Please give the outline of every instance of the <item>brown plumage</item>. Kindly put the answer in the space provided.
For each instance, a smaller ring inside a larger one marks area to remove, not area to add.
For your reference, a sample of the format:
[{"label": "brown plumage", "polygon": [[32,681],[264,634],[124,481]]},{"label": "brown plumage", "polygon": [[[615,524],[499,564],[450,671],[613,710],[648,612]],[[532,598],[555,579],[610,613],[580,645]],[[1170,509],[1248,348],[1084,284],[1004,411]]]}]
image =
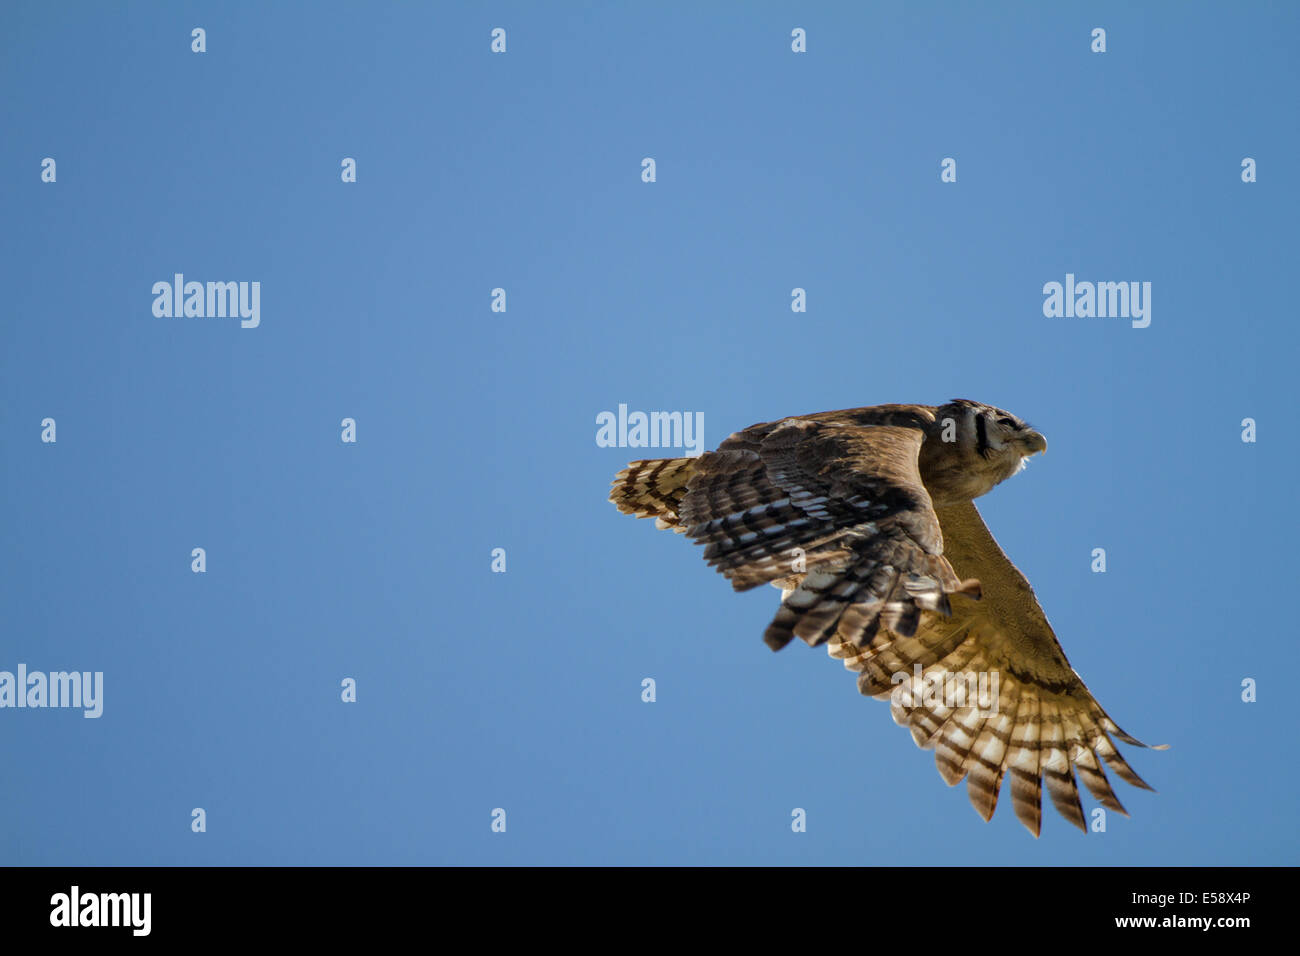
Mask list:
[{"label": "brown plumage", "polygon": [[[918,746],[934,749],[938,771],[951,786],[965,779],[972,804],[986,821],[992,817],[1004,776],[1009,778],[1014,812],[1036,837],[1040,831],[1042,780],[1059,812],[1078,828],[1087,830],[1074,770],[1101,805],[1125,813],[1102,768],[1103,763],[1131,785],[1151,789],[1122,759],[1110,737],[1144,747],[1111,721],[1070,666],[1028,583],[997,545],[971,501],[1022,469],[1024,458],[1047,447],[1043,436],[1006,411],[963,399],[941,406],[885,405],[800,416],[752,426],[727,438],[716,451],[694,458],[636,461],[617,475],[610,498],[624,513],[649,518],[704,545],[704,558],[742,591],[767,582],[783,589],[782,602],[763,639],[776,651],[797,637],[813,646],[823,644],[857,676],[861,693],[890,701],[894,720],[910,729]],[[984,694],[973,706],[958,691]]]}]

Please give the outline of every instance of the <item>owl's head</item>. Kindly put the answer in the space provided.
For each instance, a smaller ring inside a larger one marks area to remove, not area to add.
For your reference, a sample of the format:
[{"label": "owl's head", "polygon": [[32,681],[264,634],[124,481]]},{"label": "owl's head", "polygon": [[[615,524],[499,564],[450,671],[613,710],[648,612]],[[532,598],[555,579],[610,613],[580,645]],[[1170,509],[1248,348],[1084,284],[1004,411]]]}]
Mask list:
[{"label": "owl's head", "polygon": [[936,420],[923,446],[920,464],[923,478],[937,504],[979,497],[1024,468],[1025,459],[1036,453],[1045,451],[1047,446],[1045,437],[1017,416],[1002,409],[969,400],[956,399],[936,410]]}]

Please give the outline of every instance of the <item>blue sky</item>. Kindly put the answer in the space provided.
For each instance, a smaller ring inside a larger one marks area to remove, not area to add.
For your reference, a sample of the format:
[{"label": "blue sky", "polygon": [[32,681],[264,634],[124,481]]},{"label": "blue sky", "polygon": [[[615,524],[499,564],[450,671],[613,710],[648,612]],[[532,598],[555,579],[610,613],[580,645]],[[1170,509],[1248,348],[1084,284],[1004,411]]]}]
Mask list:
[{"label": "blue sky", "polygon": [[[1064,4],[461,5],[397,4],[8,4],[0,16],[0,197],[6,318],[1,327],[0,669],[103,671],[105,712],[0,709],[0,861],[19,864],[1296,864],[1296,760],[1284,703],[1297,656],[1292,618],[1294,296],[1298,10],[1288,5]],[[1121,727],[1168,752],[1123,750],[1158,795],[1115,784],[1132,816],[1085,837],[1046,807],[1042,838],[1028,836],[1004,799],[990,825],[825,651],[795,645],[773,655],[760,640],[779,597],[767,588],[737,596],[686,541],[620,515],[605,499],[613,473],[642,452],[596,446],[596,415],[617,408],[703,412],[706,448],[751,423],[826,409],[958,398],[988,401],[1031,420],[1051,450],[978,503],[992,531],[1033,584],[1072,663]],[[260,281],[261,321],[155,317],[151,287],[178,272],[198,281]],[[1044,317],[1042,287],[1065,278],[1152,283],[1152,321]],[[792,28],[806,29],[808,53],[790,52]],[[492,28],[506,29],[507,53],[490,52]],[[490,572],[492,548],[506,549],[507,573]],[[357,183],[340,181],[342,158],[357,160]],[[1092,28],[1107,30],[1107,52],[1090,52]],[[1241,182],[1242,158],[1257,160],[1258,182]],[[1095,547],[1107,549],[1107,573],[1089,571]],[[944,157],[957,160],[957,182],[939,181]],[[206,549],[207,572],[191,573],[192,548]],[[806,809],[807,833],[791,832],[792,808]],[[807,290],[807,313],[790,311],[793,288]],[[1258,680],[1258,702],[1241,702],[1244,678]],[[1258,442],[1241,441],[1244,417],[1258,421]],[[341,419],[357,421],[357,442],[341,442]],[[206,53],[191,52],[192,28],[206,29]],[[642,158],[655,158],[657,182],[641,182]],[[41,442],[42,419],[56,420],[57,442]]]}]

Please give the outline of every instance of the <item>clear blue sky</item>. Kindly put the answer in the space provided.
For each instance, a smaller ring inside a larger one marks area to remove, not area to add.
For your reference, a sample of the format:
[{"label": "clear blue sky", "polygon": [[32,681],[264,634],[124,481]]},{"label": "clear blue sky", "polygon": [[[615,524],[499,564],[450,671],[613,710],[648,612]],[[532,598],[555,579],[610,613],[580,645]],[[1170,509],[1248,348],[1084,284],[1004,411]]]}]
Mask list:
[{"label": "clear blue sky", "polygon": [[[1298,664],[1293,605],[1296,180],[1298,8],[1284,4],[753,5],[388,4],[6,4],[0,18],[2,264],[0,669],[104,671],[104,713],[0,709],[0,862],[26,864],[823,863],[832,864],[1295,864],[1298,860],[1290,672]],[[1051,450],[979,503],[994,533],[1032,582],[1073,664],[1121,727],[1169,752],[1124,751],[1158,795],[1115,784],[1133,816],[1085,837],[1046,807],[1042,839],[1028,837],[1004,797],[991,825],[823,649],[768,651],[760,639],[779,597],[769,588],[737,596],[685,540],[619,515],[606,499],[610,479],[637,451],[596,446],[596,414],[619,407],[702,411],[707,448],[750,423],[818,410],[957,397],[1003,406],[1042,428]],[[151,286],[179,272],[199,281],[260,281],[261,323],[153,316]],[[1152,322],[1043,316],[1043,284],[1077,278],[1152,282]],[[507,54],[489,52],[491,28],[507,29]],[[792,28],[807,29],[808,53],[790,52]],[[942,158],[957,159],[958,182],[940,183]],[[1258,443],[1240,441],[1242,418],[1258,420]],[[342,158],[357,159],[358,182],[340,182]],[[807,289],[808,312],[790,312],[792,288]],[[1258,703],[1240,701],[1242,679],[1258,680]],[[1258,183],[1241,182],[1242,158],[1258,161]],[[190,52],[192,28],[206,28],[207,53]],[[192,548],[206,548],[207,573],[190,572]],[[494,547],[507,549],[507,573],[489,571]],[[1089,571],[1095,547],[1107,549],[1108,573]],[[807,833],[790,832],[793,807],[807,810]],[[342,418],[357,420],[357,443],[340,441]],[[356,678],[358,702],[340,701],[343,678]],[[194,807],[206,809],[207,833],[190,832]],[[657,680],[657,702],[641,702],[642,678]],[[645,156],[657,160],[657,183],[640,181]],[[57,420],[57,443],[40,442],[44,418]],[[489,309],[495,287],[507,289],[507,313]],[[495,807],[507,810],[507,833],[490,831]],[[57,182],[41,182],[43,158],[57,160]],[[1109,50],[1089,51],[1099,25]]]}]

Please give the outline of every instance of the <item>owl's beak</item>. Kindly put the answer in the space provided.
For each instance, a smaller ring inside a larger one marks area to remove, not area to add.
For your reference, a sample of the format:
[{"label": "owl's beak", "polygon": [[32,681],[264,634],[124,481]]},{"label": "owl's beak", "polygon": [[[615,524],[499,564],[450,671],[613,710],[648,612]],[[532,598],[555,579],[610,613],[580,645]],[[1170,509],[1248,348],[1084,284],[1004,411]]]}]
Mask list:
[{"label": "owl's beak", "polygon": [[1027,457],[1032,454],[1045,452],[1047,447],[1047,441],[1043,435],[1035,431],[1030,431],[1019,437],[1019,440],[1025,449],[1025,456]]}]

